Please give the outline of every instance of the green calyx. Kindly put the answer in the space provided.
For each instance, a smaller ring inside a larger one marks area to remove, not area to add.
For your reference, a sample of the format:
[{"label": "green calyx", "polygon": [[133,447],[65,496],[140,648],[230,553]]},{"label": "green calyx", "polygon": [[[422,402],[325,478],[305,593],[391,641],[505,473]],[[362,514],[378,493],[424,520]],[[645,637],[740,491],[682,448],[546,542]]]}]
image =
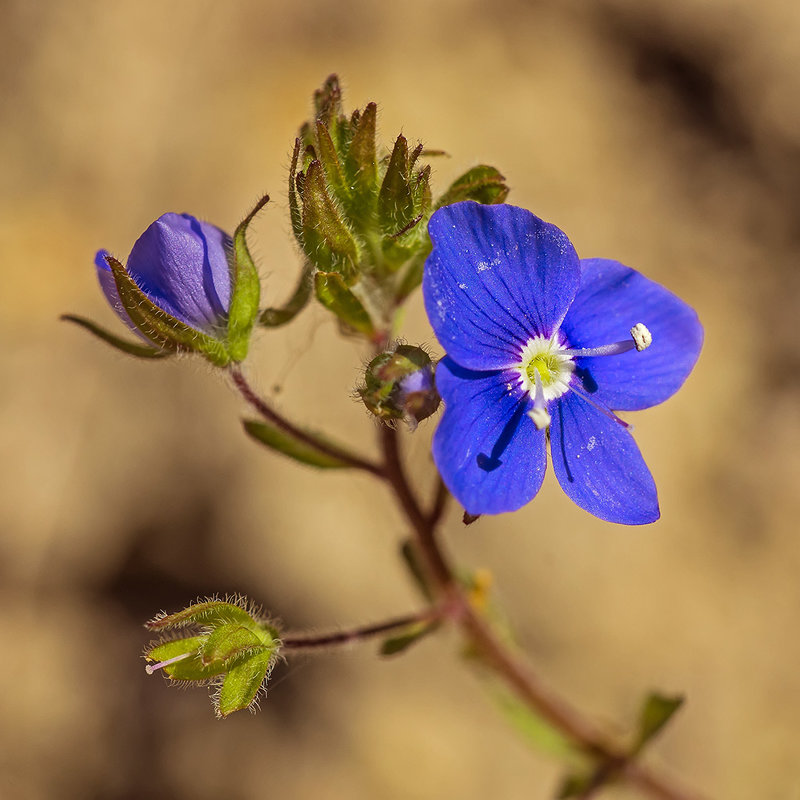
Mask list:
[{"label": "green calyx", "polygon": [[165,638],[152,643],[145,650],[148,674],[161,669],[170,681],[205,684],[210,681],[220,686],[214,697],[215,709],[218,716],[225,717],[237,710],[252,707],[262,689],[277,658],[280,647],[279,633],[275,627],[245,607],[243,599],[233,602],[209,600],[196,603],[173,615],[159,615],[145,625],[148,629],[164,634]]},{"label": "green calyx", "polygon": [[[343,110],[341,89],[336,75],[331,75],[314,95],[313,118],[301,127],[292,156],[289,185],[289,204],[293,231],[313,271],[326,275],[322,280],[300,282],[303,288],[313,285],[317,299],[338,317],[345,328],[374,341],[382,341],[390,334],[396,309],[421,282],[424,262],[431,249],[426,223],[436,207],[461,200],[471,199],[486,203],[502,202],[509,191],[501,174],[492,167],[478,166],[457,179],[437,203],[433,201],[430,183],[431,167],[423,162],[426,152],[420,143],[411,148],[405,136],[399,135],[390,150],[379,145],[376,137],[377,105],[372,103],[347,115]],[[262,314],[263,325],[285,320],[282,315]]]}]

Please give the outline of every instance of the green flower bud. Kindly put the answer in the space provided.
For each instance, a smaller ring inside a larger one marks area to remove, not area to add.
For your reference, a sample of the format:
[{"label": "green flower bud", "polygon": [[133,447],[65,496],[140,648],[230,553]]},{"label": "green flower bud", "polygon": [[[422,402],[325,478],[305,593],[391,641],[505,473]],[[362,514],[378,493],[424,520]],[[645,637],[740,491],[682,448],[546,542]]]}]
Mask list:
[{"label": "green flower bud", "polygon": [[401,344],[376,356],[366,368],[364,385],[357,390],[367,408],[380,419],[387,422],[403,419],[414,429],[420,421],[432,415],[438,409],[440,398],[434,384],[434,366],[428,354],[420,347]]},{"label": "green flower bud", "polygon": [[192,604],[182,611],[169,615],[161,613],[145,625],[149,630],[160,632],[163,636],[146,647],[144,653],[148,675],[162,669],[169,681],[204,685],[210,683],[218,687],[213,699],[217,716],[225,717],[237,710],[255,707],[260,692],[266,690],[266,682],[279,653],[280,643],[278,630],[245,603],[244,598],[236,598],[234,603],[210,599]]}]

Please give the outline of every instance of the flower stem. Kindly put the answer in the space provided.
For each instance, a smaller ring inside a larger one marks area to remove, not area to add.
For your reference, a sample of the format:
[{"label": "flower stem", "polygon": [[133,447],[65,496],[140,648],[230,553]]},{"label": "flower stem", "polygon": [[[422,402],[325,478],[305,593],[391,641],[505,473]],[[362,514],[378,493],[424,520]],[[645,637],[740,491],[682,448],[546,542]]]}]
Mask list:
[{"label": "flower stem", "polygon": [[234,384],[242,396],[262,417],[293,438],[315,449],[320,453],[331,457],[345,463],[350,467],[362,470],[370,473],[381,479],[385,479],[384,470],[380,465],[360,457],[343,448],[323,440],[304,430],[297,427],[272,408],[263,398],[258,395],[249,383],[241,369],[238,365],[232,365],[229,369]]},{"label": "flower stem", "polygon": [[440,483],[432,512],[424,513],[406,476],[400,452],[397,430],[381,425],[380,438],[385,461],[383,469],[384,478],[391,487],[399,504],[408,518],[429,579],[440,599],[450,610],[449,616],[460,625],[484,659],[527,706],[566,736],[578,747],[601,764],[607,765],[632,786],[658,800],[699,800],[698,796],[690,793],[632,760],[628,753],[606,739],[591,722],[565,701],[552,693],[529,667],[500,640],[484,616],[473,607],[436,539],[436,527],[445,507],[442,493],[446,491]]},{"label": "flower stem", "polygon": [[400,629],[407,628],[413,625],[423,623],[432,623],[442,618],[443,612],[436,607],[432,607],[420,612],[375,624],[318,635],[312,634],[292,634],[281,637],[282,650],[307,650],[349,644],[366,640]]}]

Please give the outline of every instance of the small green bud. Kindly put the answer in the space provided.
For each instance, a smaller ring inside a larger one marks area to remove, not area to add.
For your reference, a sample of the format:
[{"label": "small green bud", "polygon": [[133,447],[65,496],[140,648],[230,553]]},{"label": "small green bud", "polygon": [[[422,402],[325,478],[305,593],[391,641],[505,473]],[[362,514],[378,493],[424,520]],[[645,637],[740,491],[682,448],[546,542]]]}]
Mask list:
[{"label": "small green bud", "polygon": [[243,598],[236,598],[233,603],[211,599],[195,603],[174,614],[160,614],[145,625],[150,630],[164,633],[163,637],[145,647],[146,670],[149,675],[160,669],[170,681],[219,685],[213,699],[217,716],[224,717],[243,708],[253,708],[275,662],[280,648],[279,632],[274,626],[246,604]]},{"label": "small green bud", "polygon": [[376,356],[368,365],[365,372],[365,383],[357,390],[367,408],[380,419],[387,422],[403,419],[414,429],[420,421],[432,415],[438,408],[440,400],[434,381],[434,366],[428,354],[420,347],[401,344]]}]

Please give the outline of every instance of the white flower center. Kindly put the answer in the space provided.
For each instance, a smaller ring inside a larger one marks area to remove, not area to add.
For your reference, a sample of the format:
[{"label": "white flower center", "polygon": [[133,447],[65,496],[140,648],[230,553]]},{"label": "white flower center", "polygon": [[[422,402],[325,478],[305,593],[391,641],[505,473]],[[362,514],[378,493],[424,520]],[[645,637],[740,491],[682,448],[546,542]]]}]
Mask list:
[{"label": "white flower center", "polygon": [[558,343],[555,334],[553,338],[538,336],[531,338],[523,348],[520,355],[520,362],[513,367],[519,372],[522,387],[535,401],[537,393],[537,382],[541,383],[541,399],[545,402],[558,398],[568,391],[570,379],[575,368],[574,360],[566,347]]}]

